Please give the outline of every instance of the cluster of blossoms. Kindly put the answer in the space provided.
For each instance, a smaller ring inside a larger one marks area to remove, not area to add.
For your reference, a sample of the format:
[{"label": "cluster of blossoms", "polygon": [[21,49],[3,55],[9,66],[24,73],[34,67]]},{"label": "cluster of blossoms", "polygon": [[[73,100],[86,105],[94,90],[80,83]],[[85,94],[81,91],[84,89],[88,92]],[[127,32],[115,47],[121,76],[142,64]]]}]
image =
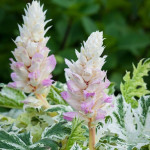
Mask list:
[{"label": "cluster of blossoms", "polygon": [[34,1],[32,3],[27,5],[27,10],[25,10],[25,16],[23,16],[23,20],[24,22],[23,27],[19,26],[20,36],[17,37],[15,41],[17,48],[12,52],[16,60],[10,59],[11,61],[11,70],[12,68],[13,72],[11,75],[11,77],[14,82],[9,83],[9,86],[15,88],[19,89],[27,93],[31,93],[31,92],[39,94],[47,93],[46,92],[48,88],[52,83],[53,82],[51,73],[54,69],[56,64],[56,61],[54,55],[48,56],[48,55],[50,51],[46,46],[46,44],[49,39],[49,37],[44,37],[47,31],[50,27],[45,30],[44,29],[45,25],[51,20],[45,21],[45,15],[46,11],[43,12],[43,6],[40,6],[40,2]]},{"label": "cluster of blossoms", "polygon": [[[112,96],[108,96],[106,88],[107,89],[110,83],[106,77],[106,72],[101,70],[103,65],[104,65],[106,56],[100,57],[104,49],[103,44],[103,33],[98,31],[91,34],[87,41],[85,42],[81,48],[81,52],[75,51],[78,59],[76,62],[72,61],[66,60],[65,61],[69,68],[65,69],[67,81],[68,90],[61,93],[62,97],[77,111],[75,112],[64,113],[64,117],[70,121],[71,119],[78,115],[83,118],[89,122],[97,121],[101,119],[105,118],[106,113],[106,109],[112,105]],[[19,89],[27,93],[44,94],[46,97],[46,92],[48,88],[53,82],[51,72],[55,69],[56,61],[54,55],[48,56],[50,50],[46,46],[46,44],[49,39],[48,37],[44,37],[48,29],[44,30],[45,25],[51,20],[45,21],[45,15],[46,11],[43,12],[43,6],[40,6],[40,3],[36,1],[33,1],[32,4],[28,4],[27,9],[25,12],[25,16],[23,16],[24,23],[23,26],[19,26],[20,34],[15,41],[17,48],[12,52],[16,60],[11,59],[11,67],[13,71],[11,77],[14,82],[10,83],[9,82],[9,86]],[[42,100],[42,97],[36,97]]]},{"label": "cluster of blossoms", "polygon": [[110,83],[106,77],[106,72],[101,70],[102,66],[104,65],[106,56],[102,57],[100,57],[104,49],[103,44],[103,34],[104,33],[96,31],[98,32],[93,32],[89,37],[87,41],[85,42],[81,48],[81,52],[76,51],[76,54],[78,59],[75,63],[74,61],[70,62],[70,61],[66,59],[65,61],[69,68],[65,69],[66,76],[67,80],[67,91],[62,92],[61,94],[64,99],[77,111],[75,112],[68,112],[64,114],[64,118],[71,121],[74,117],[80,116],[81,117],[88,122],[94,122],[105,118],[106,112],[109,107],[112,107],[112,96],[107,95],[107,90],[106,90],[110,84]]},{"label": "cluster of blossoms", "polygon": [[[72,61],[72,62],[66,59],[65,61],[69,68],[65,69],[66,76],[67,82],[67,90],[61,93],[62,97],[77,111],[64,113],[64,118],[70,121],[75,117],[79,116],[88,122],[89,130],[89,146],[90,150],[94,150],[95,140],[95,127],[93,123],[105,118],[106,112],[112,106],[112,96],[107,95],[107,89],[110,83],[106,77],[106,72],[101,70],[103,65],[104,65],[106,56],[100,57],[104,49],[103,44],[103,32],[96,32],[92,33],[88,39],[81,48],[81,52],[75,51],[78,59],[76,62]],[[39,107],[44,106],[45,108],[49,108],[49,104],[46,99],[47,94],[49,88],[53,81],[51,73],[54,69],[56,65],[56,61],[54,55],[48,56],[50,50],[46,46],[46,44],[49,39],[48,37],[44,37],[48,29],[44,30],[45,25],[51,20],[45,21],[45,15],[46,11],[43,12],[43,6],[40,6],[40,2],[34,1],[32,3],[27,5],[27,10],[25,10],[25,16],[23,16],[24,23],[22,27],[19,25],[20,35],[16,38],[15,43],[17,47],[13,52],[15,60],[11,59],[11,68],[13,71],[11,77],[14,82],[9,83],[9,86],[15,88],[19,89],[27,93],[34,93],[35,97],[30,96],[23,102],[26,106]]]}]

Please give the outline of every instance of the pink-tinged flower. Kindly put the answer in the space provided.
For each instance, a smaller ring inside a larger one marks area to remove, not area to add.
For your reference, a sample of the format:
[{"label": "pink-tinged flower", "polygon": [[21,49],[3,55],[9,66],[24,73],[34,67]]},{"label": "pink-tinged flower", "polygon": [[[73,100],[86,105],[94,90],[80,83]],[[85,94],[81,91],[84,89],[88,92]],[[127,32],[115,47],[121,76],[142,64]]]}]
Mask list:
[{"label": "pink-tinged flower", "polygon": [[42,85],[45,86],[50,86],[52,84],[53,80],[50,79],[46,79],[42,81]]},{"label": "pink-tinged flower", "polygon": [[63,99],[67,101],[67,100],[69,97],[68,96],[68,92],[64,91],[60,93],[62,94],[61,95]]},{"label": "pink-tinged flower", "polygon": [[83,102],[81,105],[81,109],[85,114],[92,113],[92,108],[94,105],[95,104],[93,100],[92,100],[88,102]]},{"label": "pink-tinged flower", "polygon": [[105,118],[106,114],[106,112],[100,109],[99,109],[96,116],[96,120],[103,119]]},{"label": "pink-tinged flower", "polygon": [[74,120],[72,119],[78,116],[78,113],[76,112],[67,112],[63,114],[65,120],[70,121]]},{"label": "pink-tinged flower", "polygon": [[12,68],[13,72],[11,75],[11,77],[14,82],[10,83],[9,86],[19,89],[27,93],[29,93],[33,92],[37,94],[46,94],[47,88],[51,85],[53,81],[51,78],[51,74],[54,69],[56,65],[56,60],[54,56],[55,55],[48,56],[48,55],[50,51],[46,46],[46,44],[49,39],[49,37],[45,37],[46,32],[47,32],[50,27],[46,29],[44,29],[45,25],[51,20],[45,21],[45,15],[46,11],[43,11],[43,6],[40,6],[40,3],[37,1],[33,1],[32,3],[27,5],[27,9],[25,10],[25,14],[23,17],[24,24],[22,26],[19,26],[20,36],[17,37],[15,41],[17,48],[12,52],[16,60],[10,59],[11,61],[11,70]]},{"label": "pink-tinged flower", "polygon": [[[82,47],[81,48],[81,52],[76,51],[76,53],[78,60],[74,62],[75,61],[70,61],[66,59],[65,61],[69,68],[65,69],[65,70],[67,82],[67,91],[62,92],[61,94],[64,99],[74,108],[79,115],[77,116],[82,116],[87,122],[87,117],[90,121],[95,122],[99,120],[104,119],[107,114],[106,112],[108,112],[110,107],[112,107],[112,96],[109,96],[106,89],[109,87],[110,83],[106,76],[106,72],[102,70],[102,66],[104,65],[106,56],[102,57],[101,56],[102,53],[104,49],[103,44],[103,33],[98,31],[91,34],[86,42],[84,42]],[[71,115],[70,120],[75,116]],[[64,118],[68,120],[66,116]]]}]

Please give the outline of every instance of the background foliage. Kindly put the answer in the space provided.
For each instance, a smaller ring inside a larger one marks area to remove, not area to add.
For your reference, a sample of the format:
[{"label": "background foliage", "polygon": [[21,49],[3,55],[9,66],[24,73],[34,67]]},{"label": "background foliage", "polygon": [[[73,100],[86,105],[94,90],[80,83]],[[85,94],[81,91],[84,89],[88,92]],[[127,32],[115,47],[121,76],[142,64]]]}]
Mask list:
[{"label": "background foliage", "polygon": [[[47,36],[51,36],[48,46],[56,56],[57,60],[57,66],[53,74],[55,79],[65,83],[64,72],[64,58],[76,59],[74,51],[75,49],[79,50],[83,40],[86,40],[90,33],[97,30],[103,30],[104,34],[105,41],[104,42],[106,47],[104,54],[108,55],[107,62],[103,68],[108,70],[108,78],[116,83],[118,88],[123,76],[124,76],[126,70],[131,70],[132,68],[131,64],[132,62],[136,64],[141,59],[150,57],[150,50],[149,52],[150,44],[150,0],[41,0],[41,3],[44,3],[44,9],[48,9],[46,19],[54,19],[47,25],[52,25],[52,28],[48,31]],[[22,19],[23,9],[29,0],[1,0],[0,3],[0,83],[7,83],[11,80],[9,75],[11,71],[9,68],[9,58],[12,57],[11,51],[15,49],[15,45],[12,40],[19,34],[17,24],[22,24]]]}]

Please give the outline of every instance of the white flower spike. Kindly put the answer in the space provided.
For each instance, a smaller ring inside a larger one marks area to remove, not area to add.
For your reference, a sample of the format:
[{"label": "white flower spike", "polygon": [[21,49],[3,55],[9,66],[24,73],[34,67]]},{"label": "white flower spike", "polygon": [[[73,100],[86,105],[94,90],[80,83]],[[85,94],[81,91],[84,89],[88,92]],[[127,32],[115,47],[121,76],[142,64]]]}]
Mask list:
[{"label": "white flower spike", "polygon": [[100,57],[104,49],[103,44],[103,33],[98,31],[96,31],[91,34],[86,42],[85,41],[83,45],[81,48],[81,52],[76,51],[76,54],[78,59],[75,63],[74,61],[70,62],[69,60],[65,60],[65,61],[69,68],[65,69],[66,75],[67,80],[68,78],[67,84],[68,90],[61,93],[62,97],[78,112],[72,112],[66,113],[64,114],[64,118],[70,121],[71,120],[78,115],[85,119],[88,122],[95,122],[105,118],[105,116],[107,113],[107,109],[112,106],[112,96],[108,96],[106,92],[106,90],[108,87],[110,83],[106,77],[106,72],[101,70],[102,66],[104,65],[106,56],[102,57]]},{"label": "white flower spike", "polygon": [[48,56],[48,54],[50,51],[46,46],[46,44],[49,39],[49,37],[44,37],[47,31],[50,27],[45,30],[45,28],[44,30],[45,25],[51,20],[45,21],[45,15],[46,11],[43,12],[43,6],[40,6],[40,3],[36,1],[31,2],[33,3],[27,5],[27,9],[25,9],[25,16],[23,16],[23,20],[24,22],[23,27],[19,26],[20,36],[17,37],[15,41],[17,47],[13,52],[13,54],[16,60],[10,59],[11,61],[11,67],[13,71],[11,75],[11,77],[14,82],[10,83],[9,84],[10,87],[16,88],[28,93],[35,92],[33,93],[41,94],[46,93],[46,92],[48,88],[52,83],[53,82],[51,73],[54,69],[56,64],[56,61],[54,55]]},{"label": "white flower spike", "polygon": [[67,91],[62,92],[61,94],[64,99],[77,111],[75,112],[70,112],[64,113],[64,119],[69,120],[67,121],[72,121],[73,118],[78,117],[79,117],[84,120],[88,123],[89,131],[89,149],[91,150],[95,150],[95,132],[96,132],[95,128],[96,124],[99,120],[104,119],[109,109],[113,106],[112,103],[112,97],[107,94],[106,90],[110,84],[110,83],[106,77],[106,72],[101,70],[103,65],[104,65],[106,56],[102,57],[100,57],[104,49],[103,44],[103,33],[98,31],[97,32],[93,32],[89,37],[87,41],[85,42],[81,48],[81,52],[76,51],[76,54],[78,59],[75,63],[74,61],[70,62],[69,60],[65,60],[65,61],[69,68],[65,69],[67,82]]}]

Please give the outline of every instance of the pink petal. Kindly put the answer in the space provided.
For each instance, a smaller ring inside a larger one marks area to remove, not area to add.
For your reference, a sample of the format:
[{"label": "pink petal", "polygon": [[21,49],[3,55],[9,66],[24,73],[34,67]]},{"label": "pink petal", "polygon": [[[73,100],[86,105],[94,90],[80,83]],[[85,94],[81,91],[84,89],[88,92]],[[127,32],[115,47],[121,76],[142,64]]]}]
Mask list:
[{"label": "pink petal", "polygon": [[23,100],[25,101],[21,101],[21,103],[26,104],[30,103],[29,102],[28,100]]},{"label": "pink petal", "polygon": [[20,68],[24,66],[25,65],[21,62],[16,62],[15,65],[16,68]]},{"label": "pink petal", "polygon": [[51,71],[53,71],[56,65],[56,60],[54,55],[52,55],[48,57],[47,60],[48,60],[48,64],[51,68]]},{"label": "pink petal", "polygon": [[91,93],[88,93],[85,89],[84,92],[83,91],[84,95],[84,96],[87,100],[87,98],[92,97],[95,95],[95,92]]},{"label": "pink petal", "polygon": [[12,82],[8,84],[8,87],[15,88],[17,87],[16,82]]},{"label": "pink petal", "polygon": [[8,59],[13,63],[14,62],[15,62],[13,59],[13,58]]},{"label": "pink petal", "polygon": [[110,84],[110,82],[106,77],[105,82],[105,87],[108,88]]},{"label": "pink petal", "polygon": [[68,121],[72,121],[75,117],[78,117],[78,113],[76,112],[65,112],[67,113],[63,113],[63,115],[64,119]]},{"label": "pink petal", "polygon": [[97,113],[96,120],[103,119],[105,118],[106,114],[106,112],[100,109]]},{"label": "pink petal", "polygon": [[32,58],[32,60],[36,60],[37,61],[43,59],[43,55],[39,53],[35,53]]},{"label": "pink petal", "polygon": [[11,73],[11,77],[13,81],[16,80],[17,76],[16,73],[12,72],[14,73]]},{"label": "pink petal", "polygon": [[63,99],[67,101],[69,97],[69,95],[67,91],[63,91],[62,93],[61,91],[61,95]]},{"label": "pink petal", "polygon": [[83,102],[81,105],[81,110],[84,111],[85,114],[90,113],[92,112],[92,108],[94,105],[94,101],[93,100],[89,102]]},{"label": "pink petal", "polygon": [[35,72],[30,72],[28,75],[29,78],[32,79],[37,79],[40,75],[40,71],[33,71]]},{"label": "pink petal", "polygon": [[53,80],[50,79],[46,79],[42,81],[42,85],[45,86],[50,86],[52,84]]},{"label": "pink petal", "polygon": [[108,96],[105,92],[103,95],[103,101],[106,103],[111,103],[112,101],[112,96]]}]

